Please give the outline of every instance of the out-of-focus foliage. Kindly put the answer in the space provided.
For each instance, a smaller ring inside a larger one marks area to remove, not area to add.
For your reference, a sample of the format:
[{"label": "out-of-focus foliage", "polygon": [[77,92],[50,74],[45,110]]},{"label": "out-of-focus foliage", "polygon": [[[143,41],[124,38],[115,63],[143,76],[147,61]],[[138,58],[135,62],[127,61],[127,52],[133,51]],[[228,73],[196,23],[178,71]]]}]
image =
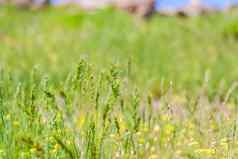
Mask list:
[{"label": "out-of-focus foliage", "polygon": [[238,39],[238,20],[233,20],[233,21],[225,25],[224,31],[224,35],[227,37],[229,37],[233,38]]}]

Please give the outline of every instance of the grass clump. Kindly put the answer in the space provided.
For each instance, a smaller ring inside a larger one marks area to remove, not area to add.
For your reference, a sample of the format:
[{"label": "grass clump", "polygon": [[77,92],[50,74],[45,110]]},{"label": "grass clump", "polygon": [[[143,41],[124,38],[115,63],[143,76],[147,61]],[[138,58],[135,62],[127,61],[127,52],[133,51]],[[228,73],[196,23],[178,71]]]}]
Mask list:
[{"label": "grass clump", "polygon": [[162,154],[164,158],[187,158],[234,157],[238,155],[236,151],[238,147],[237,138],[237,100],[233,100],[232,93],[236,88],[236,83],[228,91],[224,100],[218,95],[215,99],[209,100],[206,94],[206,87],[204,87],[196,97],[185,96],[174,94],[172,85],[159,97],[143,94],[128,81],[128,73],[123,73],[125,68],[114,65],[108,69],[102,71],[98,71],[84,60],[81,60],[73,71],[64,79],[58,84],[50,80],[37,69],[33,70],[26,80],[19,81],[14,79],[12,74],[2,70],[0,81],[0,125],[1,138],[0,149],[0,154],[1,158],[84,158],[92,159],[103,158],[159,158]]}]

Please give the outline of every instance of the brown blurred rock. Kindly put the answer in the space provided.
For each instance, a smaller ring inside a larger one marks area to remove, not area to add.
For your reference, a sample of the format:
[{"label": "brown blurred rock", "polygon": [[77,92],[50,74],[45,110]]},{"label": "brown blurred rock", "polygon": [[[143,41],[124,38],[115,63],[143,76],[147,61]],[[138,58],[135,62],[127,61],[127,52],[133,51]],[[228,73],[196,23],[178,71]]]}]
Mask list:
[{"label": "brown blurred rock", "polygon": [[130,13],[135,14],[141,17],[152,15],[150,14],[153,13],[154,9],[154,5],[155,1],[153,0],[117,0],[116,5],[118,8],[128,11]]},{"label": "brown blurred rock", "polygon": [[189,4],[183,8],[179,12],[180,15],[192,16],[196,16],[201,14],[203,11],[202,5],[200,4],[200,0],[192,0],[190,4]]},{"label": "brown blurred rock", "polygon": [[10,0],[10,3],[17,6],[17,7],[22,8],[29,8],[32,4],[32,0]]},{"label": "brown blurred rock", "polygon": [[0,0],[0,5],[7,3],[7,0]]},{"label": "brown blurred rock", "polygon": [[48,5],[49,5],[49,0],[8,0],[10,4],[12,4],[19,8],[24,9],[30,9],[28,8],[35,9],[41,8]]},{"label": "brown blurred rock", "polygon": [[80,5],[83,9],[89,10],[100,9],[109,6],[113,6],[116,8],[128,11],[130,13],[132,13],[141,16],[147,16],[151,14],[153,12],[154,8],[154,0],[77,0],[77,2],[76,3]]}]

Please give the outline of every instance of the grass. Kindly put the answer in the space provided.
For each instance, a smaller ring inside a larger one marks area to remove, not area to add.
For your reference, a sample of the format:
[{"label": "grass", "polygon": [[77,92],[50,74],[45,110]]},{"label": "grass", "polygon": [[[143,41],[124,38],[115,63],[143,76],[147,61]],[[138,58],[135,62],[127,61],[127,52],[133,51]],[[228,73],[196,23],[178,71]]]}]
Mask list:
[{"label": "grass", "polygon": [[168,18],[156,16],[149,21],[144,21],[129,16],[125,13],[109,9],[88,13],[83,12],[75,8],[46,9],[45,11],[20,11],[10,7],[5,7],[0,10],[0,64],[1,68],[0,85],[0,158],[146,158],[150,159],[165,158],[234,158],[238,155],[237,128],[237,82],[236,51],[238,47],[236,39],[224,36],[227,25],[233,22],[236,17],[236,13],[222,14],[185,19],[173,17]]}]

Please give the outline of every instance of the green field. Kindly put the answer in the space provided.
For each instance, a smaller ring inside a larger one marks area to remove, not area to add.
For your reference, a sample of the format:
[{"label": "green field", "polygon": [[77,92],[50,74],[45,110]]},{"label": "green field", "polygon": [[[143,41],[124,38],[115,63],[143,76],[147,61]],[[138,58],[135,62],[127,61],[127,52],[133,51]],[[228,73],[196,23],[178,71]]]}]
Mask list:
[{"label": "green field", "polygon": [[238,155],[237,124],[238,109],[237,86],[238,73],[237,60],[238,47],[236,39],[225,34],[230,24],[234,22],[237,16],[235,12],[224,14],[216,14],[204,17],[183,18],[179,17],[163,17],[156,15],[147,21],[129,15],[123,12],[108,9],[87,13],[73,7],[53,9],[50,8],[38,11],[34,10],[27,11],[6,7],[0,9],[0,158],[18,159],[33,158],[84,158],[95,159],[99,158],[158,159],[207,159],[233,159]]}]

